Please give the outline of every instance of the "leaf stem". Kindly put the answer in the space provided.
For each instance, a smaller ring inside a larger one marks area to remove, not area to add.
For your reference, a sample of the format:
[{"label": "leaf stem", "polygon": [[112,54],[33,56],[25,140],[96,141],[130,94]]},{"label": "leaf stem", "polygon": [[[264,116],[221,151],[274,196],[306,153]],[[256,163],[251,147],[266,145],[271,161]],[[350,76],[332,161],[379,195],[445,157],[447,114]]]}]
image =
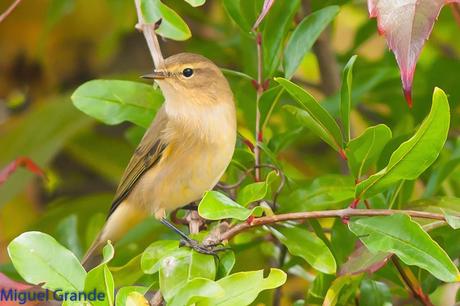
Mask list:
[{"label": "leaf stem", "polygon": [[415,298],[419,300],[423,305],[428,306],[433,306],[433,305],[428,295],[425,294],[417,279],[410,269],[405,269],[400,263],[398,259],[394,256],[392,256],[391,259],[394,265],[398,271],[402,279],[407,286],[410,290]]},{"label": "leaf stem", "polygon": [[227,230],[220,235],[220,241],[228,241],[238,234],[247,230],[260,226],[274,224],[281,222],[288,221],[302,220],[326,218],[340,218],[355,217],[388,216],[396,214],[405,214],[415,218],[430,219],[435,220],[446,221],[444,215],[435,213],[421,211],[407,210],[375,209],[360,209],[344,208],[346,209],[320,211],[300,212],[281,214],[256,218],[253,219],[251,223],[245,222],[237,224]]},{"label": "leaf stem", "polygon": [[155,30],[158,24],[161,23],[161,19],[155,24],[147,24],[144,19],[142,14],[141,5],[141,0],[135,0],[136,11],[138,16],[138,22],[136,26],[137,29],[143,32],[145,38],[153,60],[155,67],[159,67],[163,65],[164,61],[161,51],[159,43],[156,35]]},{"label": "leaf stem", "polygon": [[22,0],[17,0],[13,2],[1,16],[0,14],[0,23],[10,15],[15,8],[19,5]]},{"label": "leaf stem", "polygon": [[254,149],[255,159],[255,180],[260,182],[260,167],[259,169],[260,161],[260,147],[259,143],[264,140],[263,138],[260,127],[261,116],[260,111],[260,105],[259,107],[261,97],[264,90],[263,87],[263,65],[262,42],[262,37],[261,33],[257,30],[256,34],[257,56],[257,68],[256,103],[256,112],[255,135],[255,145]]}]

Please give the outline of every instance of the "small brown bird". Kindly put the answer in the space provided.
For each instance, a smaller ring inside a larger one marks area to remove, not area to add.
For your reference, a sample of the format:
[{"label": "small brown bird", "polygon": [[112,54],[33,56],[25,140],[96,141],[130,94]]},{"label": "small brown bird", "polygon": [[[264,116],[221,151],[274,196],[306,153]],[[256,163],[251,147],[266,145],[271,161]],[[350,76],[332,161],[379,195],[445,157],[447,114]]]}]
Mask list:
[{"label": "small brown bird", "polygon": [[233,95],[228,83],[219,68],[212,62],[203,56],[187,53],[182,53],[167,58],[162,67],[158,67],[153,73],[143,77],[155,80],[164,94],[165,101],[134,153],[121,179],[105,225],[85,256],[82,262],[86,269],[90,269],[99,263],[101,250],[108,240],[117,241],[131,228],[149,215],[153,215],[167,224],[166,213],[200,199],[205,191],[212,189],[217,183],[231,161],[236,141],[236,117]]}]

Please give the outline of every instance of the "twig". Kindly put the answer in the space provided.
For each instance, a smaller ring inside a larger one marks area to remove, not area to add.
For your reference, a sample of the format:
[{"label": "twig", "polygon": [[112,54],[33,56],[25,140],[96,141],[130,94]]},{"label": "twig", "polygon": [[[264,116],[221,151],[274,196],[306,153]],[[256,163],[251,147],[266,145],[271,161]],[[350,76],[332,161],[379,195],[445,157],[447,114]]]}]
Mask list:
[{"label": "twig", "polygon": [[397,258],[394,255],[390,258],[398,271],[402,279],[407,286],[410,290],[415,298],[419,300],[423,305],[428,306],[433,306],[433,305],[428,295],[425,294],[417,279],[409,269],[404,269]]},{"label": "twig", "polygon": [[156,27],[161,23],[161,19],[154,24],[150,24],[146,23],[144,19],[142,14],[140,0],[135,0],[135,4],[138,17],[138,23],[136,26],[137,29],[143,32],[145,38],[151,54],[155,67],[159,67],[163,66],[164,60],[161,51],[160,47],[155,31]]},{"label": "twig", "polygon": [[20,4],[21,0],[17,0],[13,2],[1,16],[0,14],[0,23],[7,17],[11,14],[14,9]]},{"label": "twig", "polygon": [[261,117],[259,103],[260,105],[260,99],[264,90],[263,87],[263,64],[262,41],[262,36],[260,32],[256,32],[257,57],[258,61],[257,68],[258,73],[256,91],[257,89],[256,103],[256,107],[255,140],[256,142],[254,150],[255,158],[255,180],[260,182],[260,169],[257,167],[260,163],[260,143],[263,139],[263,137],[260,128],[260,121]]},{"label": "twig", "polygon": [[346,209],[320,211],[302,212],[290,213],[268,216],[253,219],[250,223],[246,222],[240,223],[232,227],[227,231],[220,235],[220,241],[228,241],[238,234],[249,229],[260,226],[273,224],[285,221],[303,220],[315,218],[315,219],[324,218],[341,218],[363,216],[361,217],[380,216],[387,216],[397,214],[406,214],[412,217],[417,218],[445,221],[445,217],[441,214],[420,211],[408,210],[373,209],[358,209],[344,208]]},{"label": "twig", "polygon": [[[287,253],[287,248],[283,245],[281,244],[279,245],[280,253],[278,261],[278,268],[282,269],[282,268],[284,264]],[[280,306],[281,304],[281,300],[282,294],[281,289],[282,291],[282,286],[276,288],[274,296],[272,305],[275,306]]]}]

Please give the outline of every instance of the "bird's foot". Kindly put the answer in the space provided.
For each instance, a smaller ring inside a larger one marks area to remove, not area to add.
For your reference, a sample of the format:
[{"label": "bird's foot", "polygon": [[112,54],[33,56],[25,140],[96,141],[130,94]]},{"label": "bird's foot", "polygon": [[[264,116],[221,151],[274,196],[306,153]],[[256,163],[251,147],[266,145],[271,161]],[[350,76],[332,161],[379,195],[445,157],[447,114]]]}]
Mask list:
[{"label": "bird's foot", "polygon": [[188,238],[190,239],[182,239],[180,242],[180,246],[183,246],[188,247],[194,250],[199,253],[209,255],[217,256],[218,252],[221,252],[229,250],[229,248],[216,245],[199,243],[198,241]]}]

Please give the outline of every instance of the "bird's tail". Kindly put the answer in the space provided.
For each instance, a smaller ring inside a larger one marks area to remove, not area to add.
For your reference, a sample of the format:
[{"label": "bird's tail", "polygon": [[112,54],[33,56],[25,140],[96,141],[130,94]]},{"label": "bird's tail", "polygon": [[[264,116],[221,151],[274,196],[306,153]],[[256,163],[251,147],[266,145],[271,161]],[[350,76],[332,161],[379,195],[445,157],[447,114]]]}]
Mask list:
[{"label": "bird's tail", "polygon": [[114,243],[122,238],[128,231],[147,217],[147,213],[130,206],[127,202],[123,202],[110,216],[103,228],[85,254],[81,262],[86,271],[88,271],[97,266],[102,260],[102,249],[109,239],[113,243]]}]

